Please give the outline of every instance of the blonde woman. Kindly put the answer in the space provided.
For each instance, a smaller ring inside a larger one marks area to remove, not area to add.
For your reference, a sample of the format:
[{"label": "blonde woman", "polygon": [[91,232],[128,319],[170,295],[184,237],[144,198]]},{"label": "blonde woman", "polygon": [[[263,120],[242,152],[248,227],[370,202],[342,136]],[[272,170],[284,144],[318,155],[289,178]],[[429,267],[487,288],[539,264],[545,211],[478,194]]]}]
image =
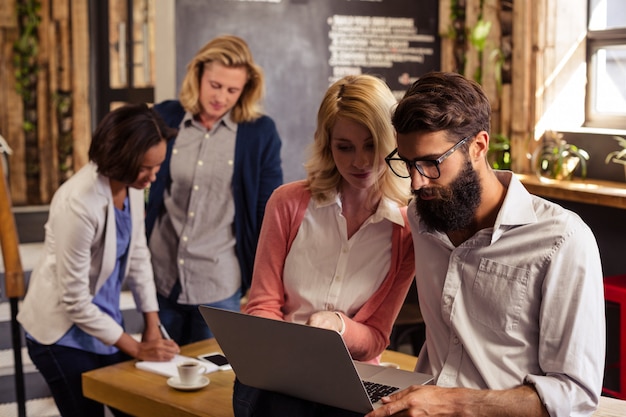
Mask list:
[{"label": "blonde woman", "polygon": [[201,304],[239,311],[241,294],[249,287],[258,237],[267,200],[274,189],[283,182],[280,155],[281,141],[273,120],[261,113],[259,104],[265,90],[262,70],[256,65],[245,41],[238,37],[227,35],[213,39],[201,48],[189,64],[178,101],[170,100],[154,106],[170,127],[178,128],[178,135],[169,145],[165,163],[150,191],[147,209],[146,227],[158,293],[161,320],[173,339],[181,345],[213,337],[196,308]]},{"label": "blonde woman", "polygon": [[[277,189],[269,200],[262,230],[246,312],[255,315],[336,330],[341,333],[354,360],[376,362],[383,350],[388,346],[391,329],[414,276],[413,244],[406,214],[406,205],[409,198],[407,181],[397,177],[387,169],[384,157],[395,148],[395,136],[390,116],[396,100],[385,83],[372,75],[346,76],[327,90],[318,112],[317,128],[309,159],[306,165],[307,179],[285,185]],[[354,413],[270,392],[255,389],[236,382],[234,404],[236,416],[296,415],[301,416],[350,416]]]}]

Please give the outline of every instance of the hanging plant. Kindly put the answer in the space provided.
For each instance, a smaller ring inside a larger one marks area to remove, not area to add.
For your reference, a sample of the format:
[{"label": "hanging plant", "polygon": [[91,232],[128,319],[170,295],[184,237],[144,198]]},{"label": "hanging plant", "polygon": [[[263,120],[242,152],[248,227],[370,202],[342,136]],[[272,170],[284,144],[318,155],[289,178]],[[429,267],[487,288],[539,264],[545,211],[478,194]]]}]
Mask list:
[{"label": "hanging plant", "polygon": [[41,5],[39,0],[16,0],[15,5],[18,24],[18,37],[13,46],[13,54],[12,58],[15,72],[15,83],[16,92],[22,97],[23,107],[23,115],[22,128],[24,132],[25,157],[26,165],[25,173],[26,177],[27,201],[32,204],[40,203],[39,190],[39,153],[37,139],[37,80],[39,68],[38,62],[39,44],[38,32],[41,20],[40,15]]},{"label": "hanging plant", "polygon": [[478,58],[480,65],[478,65],[473,76],[474,80],[480,84],[482,84],[482,60],[483,52],[485,48],[491,27],[492,23],[481,19],[476,22],[475,26],[471,29],[469,38],[470,44],[476,48],[478,54]]},{"label": "hanging plant", "polygon": [[16,91],[22,96],[25,103],[31,103],[35,98],[37,73],[39,69],[37,61],[37,56],[39,48],[38,39],[38,31],[41,20],[39,13],[41,9],[41,5],[39,1],[35,0],[18,0],[16,3],[16,9],[19,26],[19,36],[13,46],[13,62],[15,70],[16,82]]}]

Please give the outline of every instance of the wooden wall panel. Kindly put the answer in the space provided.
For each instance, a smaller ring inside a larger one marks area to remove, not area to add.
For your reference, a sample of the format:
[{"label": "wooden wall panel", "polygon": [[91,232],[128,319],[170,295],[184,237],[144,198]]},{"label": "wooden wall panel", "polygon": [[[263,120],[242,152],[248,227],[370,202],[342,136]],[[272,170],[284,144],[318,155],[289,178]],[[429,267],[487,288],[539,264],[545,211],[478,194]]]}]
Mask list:
[{"label": "wooden wall panel", "polygon": [[502,131],[500,113],[500,90],[498,84],[497,69],[494,52],[499,51],[501,44],[501,29],[499,20],[500,4],[500,0],[484,0],[483,7],[483,20],[491,23],[491,27],[481,59],[482,74],[481,83],[486,93],[489,98],[493,114],[492,121],[492,134],[500,134]]},{"label": "wooden wall panel", "polygon": [[50,19],[50,0],[41,0],[41,22],[39,28],[39,46],[38,63],[40,68],[38,73],[37,88],[37,132],[39,176],[39,197],[41,202],[49,202],[58,185],[56,143],[57,132],[52,129],[51,122],[56,113],[53,98],[54,90],[51,85],[51,80],[54,76],[56,60],[52,58],[56,50],[56,46],[51,35],[54,31],[53,24]]},{"label": "wooden wall panel", "polygon": [[456,66],[454,56],[454,41],[450,38],[449,34],[453,23],[450,18],[450,14],[451,0],[439,0],[439,31],[441,42],[441,71],[454,71]]},{"label": "wooden wall panel", "polygon": [[27,203],[27,189],[25,155],[25,137],[23,127],[23,103],[15,88],[16,83],[14,66],[12,60],[13,52],[13,46],[18,36],[17,26],[10,28],[0,28],[0,132],[12,150],[12,154],[8,158],[9,189],[12,197],[13,204],[22,205]]},{"label": "wooden wall panel", "polygon": [[534,125],[534,97],[531,80],[535,73],[532,63],[532,56],[533,40],[532,31],[528,29],[533,27],[533,2],[516,0],[513,7],[513,41],[512,74],[512,100],[511,113],[516,116],[511,119],[511,130],[512,170],[519,173],[530,173],[530,160],[526,157]]},{"label": "wooden wall panel", "polygon": [[[469,34],[478,21],[481,10],[480,3],[481,5],[481,0],[466,0],[466,8],[465,12],[466,14],[465,27],[468,33],[468,40],[469,38]],[[466,62],[463,70],[464,76],[474,80],[476,72],[480,65],[480,61],[478,51],[473,47],[469,47],[469,42],[466,51]]]},{"label": "wooden wall panel", "polygon": [[88,0],[73,0],[71,4],[72,34],[72,92],[73,114],[73,139],[74,147],[73,151],[74,169],[77,170],[88,162],[88,152],[91,135],[91,122],[89,92],[89,46],[90,42],[89,27]]},{"label": "wooden wall panel", "polygon": [[16,0],[2,0],[2,7],[0,7],[0,28],[17,28],[17,22],[15,10]]},{"label": "wooden wall panel", "polygon": [[[13,65],[13,46],[19,35],[16,7],[16,0],[3,0],[3,6],[0,10],[0,132],[14,152],[9,158],[9,185],[14,205],[48,204],[61,182],[87,162],[87,152],[91,135],[91,124],[89,94],[89,25],[87,0],[41,0],[40,21],[38,33],[38,65],[36,95],[36,138],[28,144],[24,130],[24,107],[22,98],[16,91],[15,69]],[[73,137],[73,157],[64,155],[61,162],[59,156],[60,136],[71,130]],[[67,99],[67,94],[71,94],[71,115],[61,118],[61,99]],[[60,172],[60,162],[69,167],[68,171]]]}]

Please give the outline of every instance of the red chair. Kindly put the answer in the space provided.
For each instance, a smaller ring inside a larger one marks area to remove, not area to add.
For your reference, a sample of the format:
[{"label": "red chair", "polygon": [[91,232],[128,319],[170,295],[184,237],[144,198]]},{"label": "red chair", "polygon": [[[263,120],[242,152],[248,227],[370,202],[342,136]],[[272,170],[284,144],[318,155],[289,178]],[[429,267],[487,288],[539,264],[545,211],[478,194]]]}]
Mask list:
[{"label": "red chair", "polygon": [[626,400],[626,275],[604,277],[604,287],[606,307],[606,321],[607,329],[606,352],[606,361],[603,388],[603,394],[621,399]]}]

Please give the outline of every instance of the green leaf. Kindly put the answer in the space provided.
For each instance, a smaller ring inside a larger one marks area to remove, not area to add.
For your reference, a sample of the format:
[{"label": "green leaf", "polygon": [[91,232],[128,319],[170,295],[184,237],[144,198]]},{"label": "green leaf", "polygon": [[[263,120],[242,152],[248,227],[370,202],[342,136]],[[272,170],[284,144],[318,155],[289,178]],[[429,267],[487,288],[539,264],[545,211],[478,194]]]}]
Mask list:
[{"label": "green leaf", "polygon": [[485,47],[487,38],[489,34],[491,27],[492,23],[484,20],[479,20],[476,24],[472,29],[470,33],[470,43],[477,48],[478,51],[483,51]]}]

